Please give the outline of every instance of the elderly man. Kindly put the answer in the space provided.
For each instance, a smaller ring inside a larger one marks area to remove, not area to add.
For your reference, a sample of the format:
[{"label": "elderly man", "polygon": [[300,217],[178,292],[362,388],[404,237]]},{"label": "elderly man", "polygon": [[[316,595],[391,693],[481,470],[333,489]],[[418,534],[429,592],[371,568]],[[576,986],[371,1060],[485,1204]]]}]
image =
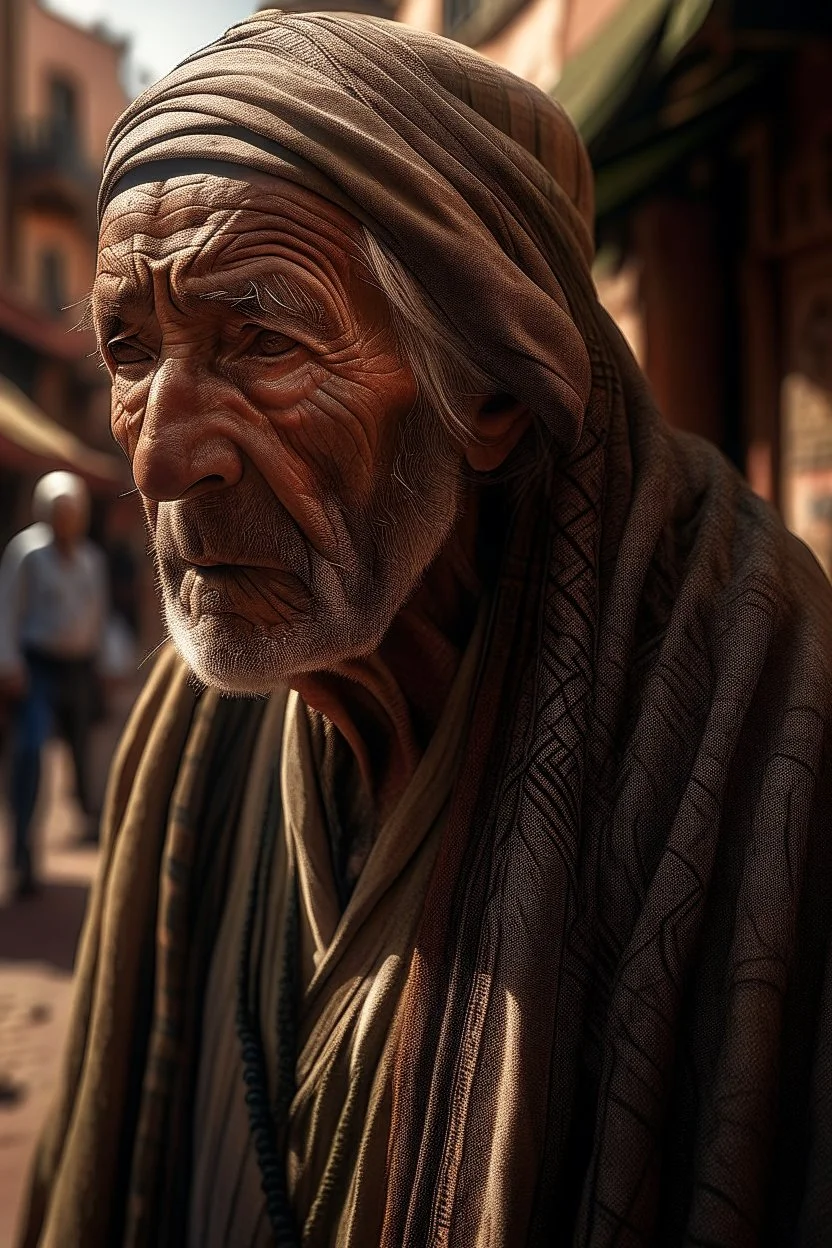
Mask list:
[{"label": "elderly man", "polygon": [[49,734],[58,728],[71,748],[78,801],[87,821],[86,836],[97,832],[88,776],[88,744],[94,706],[94,666],[102,642],[107,603],[106,572],[103,553],[86,538],[90,501],[84,480],[70,472],[54,471],[39,479],[33,494],[34,523],[11,540],[0,563],[0,693],[16,702],[11,784],[12,808],[15,826],[14,861],[17,895],[28,895],[35,887],[30,831],[40,784],[41,754]]},{"label": "elderly man", "polygon": [[114,128],[106,164],[93,314],[113,386],[113,427],[144,498],[171,637],[122,745],[109,792],[104,863],[83,939],[74,1018],[61,1089],[38,1156],[22,1242],[31,1245],[429,1246],[782,1244],[827,1242],[832,1196],[830,723],[832,601],[816,563],[710,446],[669,432],[591,285],[591,175],[577,135],[551,99],[460,46],[378,20],[270,11],[234,28],[143,95]]}]

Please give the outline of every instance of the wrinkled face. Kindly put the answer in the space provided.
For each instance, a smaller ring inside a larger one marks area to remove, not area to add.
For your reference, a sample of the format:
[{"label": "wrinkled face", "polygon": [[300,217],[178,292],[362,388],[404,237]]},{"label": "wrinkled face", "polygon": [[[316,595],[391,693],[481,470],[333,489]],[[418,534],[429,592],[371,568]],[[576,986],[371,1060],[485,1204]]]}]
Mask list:
[{"label": "wrinkled face", "polygon": [[450,533],[458,507],[461,454],[424,416],[409,420],[416,398],[415,381],[395,342],[387,304],[355,253],[360,228],[345,211],[288,182],[257,177],[252,183],[199,174],[124,191],[109,203],[102,225],[92,311],[101,349],[113,381],[112,432],[132,464],[152,535],[167,621],[175,643],[199,677],[229,692],[263,693],[299,673],[325,669],[374,649]]}]

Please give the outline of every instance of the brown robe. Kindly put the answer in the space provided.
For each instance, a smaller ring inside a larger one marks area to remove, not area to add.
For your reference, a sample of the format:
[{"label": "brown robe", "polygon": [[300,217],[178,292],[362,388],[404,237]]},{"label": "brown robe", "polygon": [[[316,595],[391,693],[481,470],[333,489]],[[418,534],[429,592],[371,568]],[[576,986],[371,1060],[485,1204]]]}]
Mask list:
[{"label": "brown robe", "polygon": [[[586,155],[563,113],[541,93],[458,45],[376,20],[270,12],[244,22],[156,85],[130,107],[112,134],[101,202],[120,187],[211,160],[283,174],[344,204],[386,240],[463,334],[475,359],[534,413],[540,473],[529,476],[510,522],[488,644],[460,777],[410,962],[396,1062],[381,1243],[387,1248],[514,1248],[521,1244],[632,1245],[823,1245],[832,1241],[832,873],[830,729],[832,710],[832,594],[814,560],[711,446],[667,430],[624,343],[597,303],[589,274],[591,193]],[[140,762],[132,792],[111,791],[111,853],[88,927],[66,1082],[40,1156],[24,1243],[53,1246],[174,1243],[195,1037],[193,1021],[206,957],[197,920],[218,869],[201,851],[235,796],[228,740],[242,741],[255,711],[161,692],[158,682],[145,710],[168,735],[155,773]],[[161,875],[161,938],[152,939],[160,860],[159,816],[170,809],[166,860],[188,857],[205,887],[182,892],[182,869]],[[116,860],[130,858],[140,869],[129,940]],[[187,741],[216,764],[186,769],[172,806],[173,752]],[[125,940],[125,956],[114,971],[112,943]]]}]

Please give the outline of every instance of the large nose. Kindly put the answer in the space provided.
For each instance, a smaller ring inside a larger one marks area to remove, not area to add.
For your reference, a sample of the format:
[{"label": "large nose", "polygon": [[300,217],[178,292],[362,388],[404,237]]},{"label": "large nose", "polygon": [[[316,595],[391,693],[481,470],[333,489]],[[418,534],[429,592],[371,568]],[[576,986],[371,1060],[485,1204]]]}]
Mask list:
[{"label": "large nose", "polygon": [[243,475],[241,453],[230,435],[233,425],[233,400],[222,380],[188,360],[166,359],[159,366],[152,381],[132,462],[134,481],[143,496],[158,502],[194,497],[236,484]]}]

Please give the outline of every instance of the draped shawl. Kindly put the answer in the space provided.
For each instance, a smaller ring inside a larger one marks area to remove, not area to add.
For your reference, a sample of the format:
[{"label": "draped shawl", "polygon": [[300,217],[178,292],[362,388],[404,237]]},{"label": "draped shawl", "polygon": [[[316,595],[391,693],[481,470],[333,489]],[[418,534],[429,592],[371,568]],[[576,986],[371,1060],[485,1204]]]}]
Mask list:
[{"label": "draped shawl", "polygon": [[[710,445],[667,429],[626,346],[597,303],[590,276],[591,177],[580,140],[558,106],[526,83],[454,43],[378,20],[330,14],[287,16],[272,10],[241,24],[179,67],[130,106],[111,134],[101,204],[124,186],[164,175],[170,160],[214,160],[284,175],[345,205],[392,247],[503,389],[528,403],[552,469],[521,501],[511,523],[464,760],[409,970],[394,1083],[383,1248],[473,1248],[477,1245],[819,1245],[832,1241],[832,852],[829,831],[832,595],[815,561]],[[113,1028],[106,992],[131,992],[114,971],[78,1006],[64,1091],[36,1172],[27,1242],[36,1244],[41,1225],[82,1225],[82,1196],[72,1187],[72,1149],[87,1148],[103,1211],[84,1243],[164,1243],[161,1180],[143,1234],[123,1235],[116,1178],[142,1143],[141,1095],[153,1105],[157,1170],[170,1155],[172,1128],[147,1053],[154,983],[171,969],[171,952],[160,949],[136,976],[132,1059],[108,1085],[95,1038]],[[227,785],[254,711],[210,698],[199,710],[206,783],[188,808],[192,855],[212,852],[210,740],[220,741]],[[110,819],[111,857],[147,833],[137,811],[165,803],[143,763],[126,809],[126,781],[114,782]],[[85,937],[83,984],[108,967],[105,883]],[[163,1054],[180,1076],[189,1062],[188,1032],[167,1022]],[[165,694],[173,741],[182,741],[192,691]],[[152,946],[155,902],[130,916]],[[108,1099],[91,1111],[89,1084]]]}]

